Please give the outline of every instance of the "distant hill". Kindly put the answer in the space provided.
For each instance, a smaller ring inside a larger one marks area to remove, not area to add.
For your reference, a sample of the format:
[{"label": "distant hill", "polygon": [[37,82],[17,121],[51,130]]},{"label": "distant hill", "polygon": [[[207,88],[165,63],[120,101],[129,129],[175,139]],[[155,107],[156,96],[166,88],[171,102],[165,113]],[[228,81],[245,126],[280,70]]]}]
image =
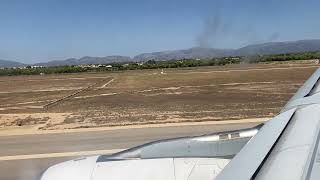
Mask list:
[{"label": "distant hill", "polygon": [[278,42],[274,42],[259,44],[249,45],[239,49],[235,50],[234,54],[243,56],[258,55],[278,54],[287,53],[305,52],[308,51],[319,51],[320,49],[320,40],[301,40],[299,41]]},{"label": "distant hill", "polygon": [[106,64],[116,62],[127,62],[131,61],[131,59],[130,57],[122,56],[115,56],[97,57],[92,57],[86,56],[78,59],[74,58],[63,60],[50,61],[45,63],[38,63],[34,65],[45,66],[55,66],[68,65],[72,65],[91,64]]},{"label": "distant hill", "polygon": [[2,60],[0,60],[0,67],[7,67],[5,68],[14,67],[21,67],[25,66],[25,64],[14,61]]},{"label": "distant hill", "polygon": [[196,48],[192,48],[184,50],[164,51],[160,52],[144,53],[136,56],[132,59],[139,60],[149,60],[147,59],[162,60],[180,59],[189,58],[205,58],[220,57],[229,56],[234,53],[234,50],[230,49],[222,49],[208,48],[194,47]]},{"label": "distant hill", "polygon": [[160,60],[181,59],[188,58],[209,58],[229,56],[241,56],[264,55],[272,54],[291,53],[311,51],[320,51],[320,40],[301,40],[300,41],[274,42],[250,45],[237,49],[226,49],[204,48],[198,47],[185,50],[166,51],[149,53],[145,53],[138,55],[133,58],[136,60],[147,60],[151,59]]},{"label": "distant hill", "polygon": [[[298,40],[300,41],[277,42],[273,42],[258,44],[249,45],[238,49],[226,49],[208,48],[196,47],[188,49],[181,50],[165,51],[146,53],[140,54],[132,58],[125,56],[116,56],[96,57],[92,57],[86,56],[78,59],[74,58],[63,60],[58,60],[34,64],[34,65],[47,66],[73,65],[88,64],[107,64],[115,62],[145,61],[148,60],[163,60],[195,58],[210,58],[230,56],[241,56],[264,55],[274,54],[291,53],[303,52],[310,51],[320,51],[320,40]],[[0,60],[0,67],[17,67],[26,66],[26,64],[19,63],[14,61]]]}]

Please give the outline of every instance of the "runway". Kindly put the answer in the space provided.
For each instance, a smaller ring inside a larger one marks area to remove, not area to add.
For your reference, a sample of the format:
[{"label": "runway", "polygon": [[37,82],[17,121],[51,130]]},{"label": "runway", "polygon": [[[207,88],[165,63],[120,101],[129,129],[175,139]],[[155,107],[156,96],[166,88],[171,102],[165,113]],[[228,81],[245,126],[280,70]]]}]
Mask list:
[{"label": "runway", "polygon": [[123,129],[87,132],[61,133],[51,134],[5,136],[0,137],[0,180],[34,180],[43,171],[48,167],[54,164],[81,156],[84,156],[96,154],[107,154],[155,140],[178,137],[185,136],[190,136],[244,128],[255,126],[257,123],[242,123],[238,124],[203,125],[183,126],[161,127],[144,128]]}]

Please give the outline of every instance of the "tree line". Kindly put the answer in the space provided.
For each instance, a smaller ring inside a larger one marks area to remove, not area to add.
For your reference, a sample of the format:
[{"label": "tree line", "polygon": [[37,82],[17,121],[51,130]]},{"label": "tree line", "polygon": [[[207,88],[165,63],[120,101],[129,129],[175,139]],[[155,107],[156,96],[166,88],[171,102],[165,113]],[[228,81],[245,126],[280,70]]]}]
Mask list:
[{"label": "tree line", "polygon": [[220,66],[229,64],[250,63],[271,62],[282,61],[301,60],[316,59],[320,59],[320,51],[315,52],[311,52],[293,53],[270,55],[266,55],[245,57],[240,56],[232,57],[215,58],[207,59],[192,59],[170,60],[150,60],[143,62],[114,63],[112,63],[107,66],[66,66],[44,67],[35,67],[29,66],[22,68],[4,68],[0,69],[0,76],[25,75],[48,74],[72,73],[89,72],[109,72],[130,70],[145,69],[151,69],[174,68],[192,67],[205,66]]}]

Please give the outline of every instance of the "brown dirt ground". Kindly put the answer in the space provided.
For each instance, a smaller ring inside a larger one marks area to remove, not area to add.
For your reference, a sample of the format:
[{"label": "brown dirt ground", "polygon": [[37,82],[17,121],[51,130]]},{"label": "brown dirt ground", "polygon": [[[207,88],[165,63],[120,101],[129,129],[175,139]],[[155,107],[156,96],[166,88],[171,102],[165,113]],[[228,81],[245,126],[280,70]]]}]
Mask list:
[{"label": "brown dirt ground", "polygon": [[207,121],[236,120],[242,119],[271,117],[277,114],[288,100],[317,67],[311,62],[306,63],[280,64],[238,65],[218,67],[210,67],[175,69],[165,69],[162,75],[160,70],[141,70],[110,73],[88,73],[55,75],[33,76],[0,77],[0,128],[17,127],[28,127],[38,129],[66,129],[126,125],[134,125],[156,123],[194,122]]}]

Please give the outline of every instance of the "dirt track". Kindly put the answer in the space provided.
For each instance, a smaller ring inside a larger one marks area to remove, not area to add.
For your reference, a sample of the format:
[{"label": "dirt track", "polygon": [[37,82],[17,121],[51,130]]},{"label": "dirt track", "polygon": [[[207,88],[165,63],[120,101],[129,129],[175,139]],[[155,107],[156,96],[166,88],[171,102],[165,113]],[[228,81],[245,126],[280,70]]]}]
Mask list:
[{"label": "dirt track", "polygon": [[274,116],[316,68],[313,64],[297,64],[293,65],[260,65],[221,67],[208,67],[184,69],[170,69],[161,74],[161,70],[142,70],[113,73],[99,73],[93,74],[87,73],[79,74],[7,77],[0,77],[0,127],[4,128],[13,127],[28,127],[38,129],[65,129],[138,124],[210,121],[233,120],[252,118],[261,118]]}]

